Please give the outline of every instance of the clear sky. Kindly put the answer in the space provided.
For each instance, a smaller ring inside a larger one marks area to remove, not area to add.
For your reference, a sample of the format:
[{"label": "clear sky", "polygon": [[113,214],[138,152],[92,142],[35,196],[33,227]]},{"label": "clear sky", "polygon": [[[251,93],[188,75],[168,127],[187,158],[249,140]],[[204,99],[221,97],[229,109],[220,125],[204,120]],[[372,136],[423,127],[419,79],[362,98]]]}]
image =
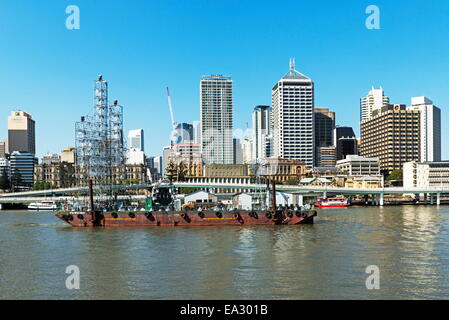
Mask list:
[{"label": "clear sky", "polygon": [[[202,75],[219,74],[232,76],[234,83],[234,127],[245,129],[248,122],[251,126],[251,112],[255,105],[271,103],[271,88],[288,70],[289,57],[295,57],[298,70],[315,80],[316,107],[327,107],[335,111],[338,125],[351,125],[359,132],[359,98],[367,94],[372,86],[382,86],[393,103],[409,104],[412,96],[428,95],[442,110],[442,124],[443,158],[449,159],[448,125],[449,87],[449,0],[370,0],[310,1],[188,0],[169,1],[135,0],[0,0],[0,141],[7,137],[7,117],[12,109],[28,111],[36,121],[37,151],[39,156],[48,152],[59,153],[63,148],[74,145],[74,124],[82,115],[90,113],[93,105],[93,83],[99,73],[109,81],[111,101],[117,98],[125,107],[125,130],[140,128],[145,130],[147,155],[159,155],[164,145],[169,144],[171,125],[164,87],[170,86],[176,122],[191,122],[199,119],[199,80]],[[372,3],[380,8],[381,30],[367,30],[365,8]],[[80,9],[81,30],[68,30],[65,26],[66,17],[65,8],[76,4]]]}]

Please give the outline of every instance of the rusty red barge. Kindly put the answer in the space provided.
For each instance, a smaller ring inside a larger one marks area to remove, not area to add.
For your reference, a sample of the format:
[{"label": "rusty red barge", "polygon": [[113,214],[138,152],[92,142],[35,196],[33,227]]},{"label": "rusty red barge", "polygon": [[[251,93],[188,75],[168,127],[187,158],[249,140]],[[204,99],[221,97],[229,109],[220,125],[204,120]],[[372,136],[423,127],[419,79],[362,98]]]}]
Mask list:
[{"label": "rusty red barge", "polygon": [[60,211],[56,212],[56,216],[70,225],[74,227],[113,227],[150,226],[154,227],[161,226],[246,226],[265,225],[290,225],[313,224],[317,212],[313,210],[309,210],[305,211],[300,209],[295,210],[283,208],[277,208],[275,198],[275,185],[273,182],[272,202],[272,206],[271,210],[219,210],[221,209],[196,211],[192,210],[176,211],[154,211],[106,211],[96,210],[93,199],[92,182],[90,182],[90,210],[84,212],[70,211]]}]

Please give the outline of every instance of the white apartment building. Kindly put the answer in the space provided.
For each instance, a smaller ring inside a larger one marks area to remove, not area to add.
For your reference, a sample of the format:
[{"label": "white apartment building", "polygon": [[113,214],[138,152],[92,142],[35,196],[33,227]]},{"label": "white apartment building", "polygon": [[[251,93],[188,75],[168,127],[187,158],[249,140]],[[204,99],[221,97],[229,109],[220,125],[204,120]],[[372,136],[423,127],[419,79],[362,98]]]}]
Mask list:
[{"label": "white apartment building", "polygon": [[364,121],[370,119],[372,115],[372,113],[375,109],[379,109],[389,104],[389,97],[385,96],[382,87],[378,89],[372,87],[367,96],[360,98],[360,121]]},{"label": "white apartment building", "polygon": [[410,162],[404,163],[403,168],[403,181],[404,187],[408,188],[412,187],[427,188],[431,187],[436,188],[449,186],[449,161],[441,161],[439,162]]},{"label": "white apartment building", "polygon": [[270,106],[255,106],[252,116],[253,143],[252,152],[252,156],[254,161],[255,161],[272,156],[269,154],[267,154],[267,143],[270,143],[267,141],[270,137],[271,115],[272,114]]},{"label": "white apartment building", "polygon": [[244,139],[242,142],[242,148],[243,160],[243,164],[251,164],[253,160],[254,156],[253,155],[253,143],[251,139]]},{"label": "white apartment building", "polygon": [[344,174],[351,176],[371,176],[380,175],[380,164],[378,158],[366,158],[361,156],[355,155],[347,155],[345,159],[337,161],[336,167],[340,169]]},{"label": "white apartment building", "polygon": [[307,168],[312,168],[314,164],[314,84],[312,80],[296,70],[293,58],[290,62],[290,69],[288,73],[276,83],[272,90],[273,126],[273,148],[274,156],[289,160],[302,160],[306,164]]},{"label": "white apartment building", "polygon": [[200,83],[200,106],[202,151],[205,164],[233,164],[234,157],[233,146],[233,83],[231,77],[226,77],[219,75],[213,75],[211,76],[202,76]]},{"label": "white apartment building", "polygon": [[141,151],[144,151],[144,130],[142,129],[138,129],[134,130],[130,130],[128,134],[128,147],[131,149],[137,149]]},{"label": "white apartment building", "polygon": [[8,159],[4,158],[0,158],[0,176],[2,175],[4,170],[6,169],[6,173],[8,177],[9,179],[11,175],[10,168],[10,164]]},{"label": "white apartment building", "polygon": [[420,110],[420,141],[421,143],[420,148],[421,162],[441,161],[441,110],[433,104],[431,100],[426,97],[423,96],[419,97],[413,97],[411,100],[412,105],[406,108],[409,110]]}]

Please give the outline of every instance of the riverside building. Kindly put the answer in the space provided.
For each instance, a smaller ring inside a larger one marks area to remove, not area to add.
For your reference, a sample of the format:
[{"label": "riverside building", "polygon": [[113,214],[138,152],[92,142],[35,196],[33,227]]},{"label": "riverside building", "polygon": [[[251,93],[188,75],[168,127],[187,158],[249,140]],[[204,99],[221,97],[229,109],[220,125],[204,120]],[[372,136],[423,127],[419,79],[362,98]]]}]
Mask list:
[{"label": "riverside building", "polygon": [[360,154],[365,157],[374,158],[378,158],[380,162],[380,170],[389,173],[394,170],[402,169],[404,163],[412,161],[419,161],[420,157],[420,111],[407,109],[405,105],[389,105],[380,109],[374,110],[372,118],[361,122],[361,139]]},{"label": "riverside building", "polygon": [[288,73],[278,81],[272,89],[273,123],[273,142],[274,156],[288,160],[299,160],[304,162],[309,169],[313,167],[314,163],[314,150],[315,146],[314,137],[314,84],[312,80],[296,70],[293,58],[290,62],[290,69]]},{"label": "riverside building", "polygon": [[200,106],[202,151],[205,164],[233,164],[233,98],[233,83],[231,77],[226,77],[219,75],[213,75],[211,76],[202,76],[200,83]]}]

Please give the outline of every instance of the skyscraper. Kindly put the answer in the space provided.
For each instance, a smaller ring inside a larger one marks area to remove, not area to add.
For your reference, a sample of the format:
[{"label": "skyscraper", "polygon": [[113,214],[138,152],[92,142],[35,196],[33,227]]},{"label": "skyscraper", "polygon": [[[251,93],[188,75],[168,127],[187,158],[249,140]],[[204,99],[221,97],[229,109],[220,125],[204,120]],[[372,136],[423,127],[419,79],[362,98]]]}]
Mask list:
[{"label": "skyscraper", "polygon": [[379,158],[381,170],[389,173],[394,170],[402,169],[404,163],[414,161],[419,161],[420,157],[420,111],[407,109],[405,105],[390,105],[373,111],[373,116],[368,120],[361,122],[361,141],[360,152],[362,156],[372,158]]},{"label": "skyscraper", "polygon": [[421,149],[420,154],[421,158],[421,162],[441,161],[441,110],[433,104],[431,100],[426,97],[414,97],[412,100],[412,105],[406,109],[413,110],[420,110],[420,133]]},{"label": "skyscraper", "polygon": [[232,87],[233,83],[231,77],[226,77],[219,75],[214,75],[210,76],[202,76],[200,84],[200,107],[202,151],[205,164],[233,164],[233,159],[233,101]]},{"label": "skyscraper", "polygon": [[354,155],[358,154],[357,143],[357,139],[353,130],[352,127],[342,126],[338,126],[334,128],[333,139],[333,144],[336,148],[336,160],[341,160],[345,159],[347,155]]},{"label": "skyscraper", "polygon": [[360,99],[360,121],[368,120],[372,116],[372,112],[377,109],[379,109],[389,104],[389,97],[385,96],[382,88],[376,89],[372,87],[367,96]]},{"label": "skyscraper", "polygon": [[252,152],[252,158],[256,161],[260,159],[269,157],[272,155],[267,154],[267,150],[266,145],[267,145],[267,141],[270,137],[271,132],[270,128],[271,118],[271,107],[259,105],[255,107],[253,112],[252,119],[253,138],[252,143],[253,143]]},{"label": "skyscraper", "polygon": [[194,143],[202,144],[201,143],[201,121],[194,121],[193,124],[193,137]]},{"label": "skyscraper", "polygon": [[133,149],[137,149],[141,151],[144,151],[144,130],[142,129],[138,129],[134,130],[130,130],[128,134],[128,148]]},{"label": "skyscraper", "polygon": [[35,155],[35,122],[29,114],[25,112],[21,111],[12,111],[10,116],[8,118],[8,147],[9,153],[13,153],[15,151],[27,152]]},{"label": "skyscraper", "polygon": [[194,139],[194,129],[192,124],[185,123],[181,123],[176,126],[175,133],[176,136],[174,140],[175,144],[184,143],[191,143]]},{"label": "skyscraper", "polygon": [[290,69],[288,73],[276,83],[272,90],[273,122],[273,143],[275,156],[290,160],[300,160],[304,161],[307,167],[311,168],[314,164],[314,84],[312,80],[296,70],[293,58],[290,62]]},{"label": "skyscraper", "polygon": [[[315,164],[318,166],[323,166],[318,163],[324,163],[324,160],[318,160],[319,158],[324,159],[323,157],[325,153],[326,154],[332,153],[331,149],[319,149],[333,146],[333,140],[332,138],[335,125],[335,112],[331,112],[326,108],[314,108],[315,115],[314,121],[315,129]],[[323,156],[319,156],[322,152]],[[331,162],[327,162],[327,166],[328,164]]]}]

